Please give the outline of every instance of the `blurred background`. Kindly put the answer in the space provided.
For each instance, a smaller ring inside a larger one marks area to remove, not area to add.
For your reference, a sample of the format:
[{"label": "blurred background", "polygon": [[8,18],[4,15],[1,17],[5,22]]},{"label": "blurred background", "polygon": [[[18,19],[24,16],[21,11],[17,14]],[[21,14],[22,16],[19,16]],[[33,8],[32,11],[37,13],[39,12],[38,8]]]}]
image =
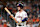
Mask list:
[{"label": "blurred background", "polygon": [[4,7],[7,7],[8,9],[14,16],[15,18],[15,13],[17,12],[17,8],[16,3],[20,2],[19,3],[21,2],[22,3],[24,4],[24,8],[23,8],[27,13],[28,17],[28,21],[26,23],[27,27],[29,26],[30,27],[40,27],[40,0],[0,0],[0,27],[16,27],[16,23],[11,17],[4,9]]}]

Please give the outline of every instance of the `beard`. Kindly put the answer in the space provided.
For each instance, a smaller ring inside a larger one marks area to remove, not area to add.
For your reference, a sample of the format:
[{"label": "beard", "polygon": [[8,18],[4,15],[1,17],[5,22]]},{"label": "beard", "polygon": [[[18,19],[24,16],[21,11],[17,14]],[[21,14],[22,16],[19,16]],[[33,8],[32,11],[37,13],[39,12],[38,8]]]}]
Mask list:
[{"label": "beard", "polygon": [[20,11],[22,10],[17,10]]}]

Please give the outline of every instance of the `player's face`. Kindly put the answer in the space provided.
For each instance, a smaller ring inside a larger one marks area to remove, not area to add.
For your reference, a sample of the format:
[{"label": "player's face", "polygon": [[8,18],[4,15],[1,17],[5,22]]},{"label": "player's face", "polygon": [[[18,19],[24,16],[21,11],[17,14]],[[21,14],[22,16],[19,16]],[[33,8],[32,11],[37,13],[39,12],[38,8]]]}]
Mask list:
[{"label": "player's face", "polygon": [[20,7],[17,7],[19,12],[20,8]]}]

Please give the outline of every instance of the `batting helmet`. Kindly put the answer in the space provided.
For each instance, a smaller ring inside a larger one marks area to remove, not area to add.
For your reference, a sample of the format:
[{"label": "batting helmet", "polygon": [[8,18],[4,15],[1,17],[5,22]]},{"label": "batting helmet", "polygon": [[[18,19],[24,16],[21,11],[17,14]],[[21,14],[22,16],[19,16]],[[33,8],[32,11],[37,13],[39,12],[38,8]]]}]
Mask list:
[{"label": "batting helmet", "polygon": [[18,3],[16,4],[18,8],[19,7],[22,9],[24,7],[22,3]]}]

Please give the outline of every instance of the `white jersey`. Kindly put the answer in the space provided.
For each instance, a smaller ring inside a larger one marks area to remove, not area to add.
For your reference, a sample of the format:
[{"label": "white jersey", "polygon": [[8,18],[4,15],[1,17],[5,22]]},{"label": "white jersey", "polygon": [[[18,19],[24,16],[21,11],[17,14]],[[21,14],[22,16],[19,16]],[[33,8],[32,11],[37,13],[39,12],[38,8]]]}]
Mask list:
[{"label": "white jersey", "polygon": [[[26,16],[27,18],[27,14],[24,10],[21,12],[17,12],[15,16],[15,19],[18,21],[22,21]],[[23,24],[21,22],[21,26],[22,25],[24,25],[24,21]],[[25,24],[26,24],[26,23],[25,22]]]}]

